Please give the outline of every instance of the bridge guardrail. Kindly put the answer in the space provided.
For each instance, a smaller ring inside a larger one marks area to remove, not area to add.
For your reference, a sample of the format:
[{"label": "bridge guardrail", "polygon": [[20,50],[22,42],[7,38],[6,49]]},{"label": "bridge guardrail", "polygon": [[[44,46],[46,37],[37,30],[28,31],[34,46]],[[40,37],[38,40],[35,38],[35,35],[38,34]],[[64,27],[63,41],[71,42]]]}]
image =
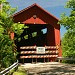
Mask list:
[{"label": "bridge guardrail", "polygon": [[75,60],[75,58],[70,57],[72,58],[66,57],[57,57],[57,59],[60,63],[62,60]]},{"label": "bridge guardrail", "polygon": [[9,73],[9,71],[17,67],[18,65],[18,59],[17,62],[16,62],[12,65],[4,70],[0,72],[0,75],[7,75],[5,74]]}]

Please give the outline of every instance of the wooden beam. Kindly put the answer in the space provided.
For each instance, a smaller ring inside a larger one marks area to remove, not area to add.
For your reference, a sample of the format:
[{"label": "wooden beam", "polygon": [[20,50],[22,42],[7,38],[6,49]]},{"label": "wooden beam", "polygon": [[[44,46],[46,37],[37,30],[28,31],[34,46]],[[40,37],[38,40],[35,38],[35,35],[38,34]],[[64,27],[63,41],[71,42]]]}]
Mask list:
[{"label": "wooden beam", "polygon": [[[38,47],[36,46],[22,46],[24,47],[20,47],[20,49],[36,49]],[[57,49],[59,47],[57,46],[45,46],[45,49]]]},{"label": "wooden beam", "polygon": [[21,59],[26,58],[49,58],[54,57],[58,57],[58,55],[34,55],[30,56],[20,56]]},{"label": "wooden beam", "polygon": [[[37,54],[36,51],[21,51],[20,54]],[[53,51],[53,50],[49,51],[45,51],[45,54],[58,54],[58,51],[56,50]]]}]

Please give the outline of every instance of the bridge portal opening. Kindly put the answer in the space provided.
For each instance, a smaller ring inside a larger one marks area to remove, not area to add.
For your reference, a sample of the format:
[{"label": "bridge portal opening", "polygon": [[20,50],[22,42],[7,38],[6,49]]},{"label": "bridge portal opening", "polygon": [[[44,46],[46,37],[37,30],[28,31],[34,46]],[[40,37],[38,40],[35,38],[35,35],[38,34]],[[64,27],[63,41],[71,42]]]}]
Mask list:
[{"label": "bridge portal opening", "polygon": [[21,41],[19,42],[19,46],[35,46],[33,45],[39,46],[43,46],[47,45],[47,25],[38,24],[40,25],[37,24],[35,25],[36,24],[31,25],[33,24],[29,25],[31,24],[27,25],[29,27],[25,29],[21,36]]},{"label": "bridge portal opening", "polygon": [[46,46],[44,45],[48,46],[52,46],[50,45],[55,46],[55,40],[54,36],[55,38],[54,31],[54,27],[52,25],[46,24],[27,24],[28,28],[25,29],[20,37],[21,37],[21,39],[18,43],[19,48],[21,46],[36,46],[34,45],[39,46]]}]

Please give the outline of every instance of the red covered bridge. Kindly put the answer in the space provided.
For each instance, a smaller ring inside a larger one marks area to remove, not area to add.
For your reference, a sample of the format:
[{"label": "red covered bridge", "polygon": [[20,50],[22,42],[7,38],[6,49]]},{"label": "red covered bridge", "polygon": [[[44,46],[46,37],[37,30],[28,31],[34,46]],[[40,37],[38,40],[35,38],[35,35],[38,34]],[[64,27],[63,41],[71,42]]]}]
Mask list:
[{"label": "red covered bridge", "polygon": [[58,19],[54,16],[45,10],[35,3],[35,4],[32,5],[20,11],[15,14],[14,13],[13,19],[14,17],[14,22],[19,22],[24,24],[28,26],[30,28],[25,29],[21,36],[21,40],[22,41],[18,42],[18,51],[20,52],[19,59],[22,60],[24,61],[22,62],[44,62],[55,61],[58,56],[60,56],[58,57],[62,56],[62,52],[60,46],[60,25],[56,23],[58,23]]}]

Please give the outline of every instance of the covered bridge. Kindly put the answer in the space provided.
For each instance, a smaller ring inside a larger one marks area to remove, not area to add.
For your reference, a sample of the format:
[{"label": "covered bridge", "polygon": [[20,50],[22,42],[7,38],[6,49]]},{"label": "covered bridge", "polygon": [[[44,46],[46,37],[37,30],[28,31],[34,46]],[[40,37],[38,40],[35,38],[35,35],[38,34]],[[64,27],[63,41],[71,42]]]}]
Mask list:
[{"label": "covered bridge", "polygon": [[21,41],[17,43],[19,54],[20,52],[19,57],[20,61],[22,60],[24,62],[43,62],[56,61],[56,59],[58,56],[62,56],[62,51],[60,47],[60,25],[56,23],[58,23],[58,19],[54,16],[35,3],[35,4],[32,5],[20,11],[13,15],[14,22],[19,22],[24,24],[28,26],[30,28],[25,29],[21,36]]}]

